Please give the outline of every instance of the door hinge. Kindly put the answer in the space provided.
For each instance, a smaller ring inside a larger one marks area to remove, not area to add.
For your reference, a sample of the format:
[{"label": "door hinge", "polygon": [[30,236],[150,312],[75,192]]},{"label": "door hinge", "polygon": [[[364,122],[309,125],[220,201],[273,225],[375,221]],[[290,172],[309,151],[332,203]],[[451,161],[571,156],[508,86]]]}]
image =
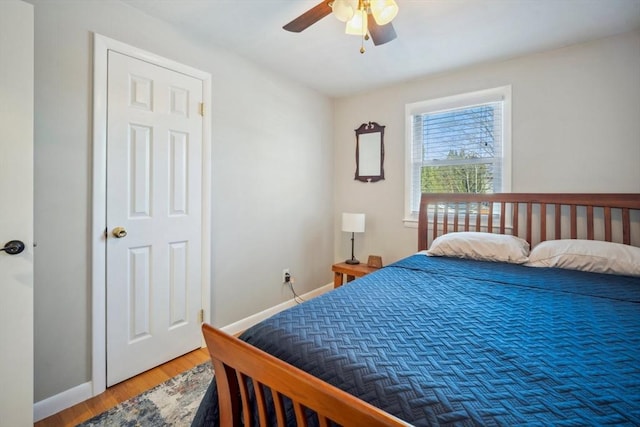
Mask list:
[{"label": "door hinge", "polygon": [[202,101],[200,104],[199,110],[200,108],[200,115],[203,116],[205,115],[205,105]]},{"label": "door hinge", "polygon": [[198,321],[199,323],[203,323],[204,321],[204,310],[202,309],[200,309],[198,313]]}]

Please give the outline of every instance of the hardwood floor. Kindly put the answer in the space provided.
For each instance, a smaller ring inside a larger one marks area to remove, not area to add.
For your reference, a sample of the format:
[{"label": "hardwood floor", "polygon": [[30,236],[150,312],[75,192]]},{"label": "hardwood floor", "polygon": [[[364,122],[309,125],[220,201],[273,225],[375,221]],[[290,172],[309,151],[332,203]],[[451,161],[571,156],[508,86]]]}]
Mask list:
[{"label": "hardwood floor", "polygon": [[152,388],[168,379],[209,360],[209,355],[206,348],[202,348],[189,353],[109,388],[101,394],[35,423],[33,427],[47,427],[74,426],[89,419],[122,402],[147,390]]}]

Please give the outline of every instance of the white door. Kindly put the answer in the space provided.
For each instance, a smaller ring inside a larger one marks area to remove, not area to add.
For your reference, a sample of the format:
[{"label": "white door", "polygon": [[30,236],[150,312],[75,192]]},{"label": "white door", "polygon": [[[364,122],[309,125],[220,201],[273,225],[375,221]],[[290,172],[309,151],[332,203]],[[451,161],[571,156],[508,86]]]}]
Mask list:
[{"label": "white door", "polygon": [[201,298],[202,210],[202,177],[203,119],[199,111],[203,96],[203,85],[201,80],[109,50],[108,59],[107,144],[107,262],[106,275],[107,311],[107,385],[112,385],[199,347],[201,343],[200,322]]},{"label": "white door", "polygon": [[0,4],[0,130],[0,227],[0,249],[9,241],[19,240],[25,243],[25,251],[11,256],[0,250],[0,380],[3,385],[0,389],[0,427],[33,425],[33,209],[33,80],[34,49],[33,6],[18,0],[2,0]]}]

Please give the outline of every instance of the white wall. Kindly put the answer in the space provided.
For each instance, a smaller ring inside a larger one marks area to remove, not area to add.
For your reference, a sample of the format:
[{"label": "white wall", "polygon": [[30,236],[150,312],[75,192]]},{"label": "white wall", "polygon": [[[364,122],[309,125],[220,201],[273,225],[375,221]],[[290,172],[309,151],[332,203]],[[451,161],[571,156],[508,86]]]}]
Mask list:
[{"label": "white wall", "polygon": [[333,251],[333,187],[332,102],[327,97],[288,82],[235,55],[186,38],[173,28],[117,1],[31,0],[35,5],[35,234],[37,243],[35,273],[35,396],[37,402],[91,380],[91,317],[90,248],[92,129],[92,32],[96,32],[212,74],[212,241],[212,324],[223,326],[292,298],[280,282],[282,268],[289,267],[296,278],[296,289],[302,294],[330,282]]},{"label": "white wall", "polygon": [[[363,212],[367,214],[366,233],[356,236],[356,257],[366,260],[369,254],[382,255],[385,265],[417,250],[417,231],[403,226],[404,202],[404,108],[407,103],[512,84],[512,192],[640,192],[640,32],[636,31],[609,38],[496,63],[481,65],[442,75],[425,78],[359,95],[336,100],[334,113],[335,175],[335,260],[348,258],[350,251],[350,236],[340,232],[340,212]],[[361,183],[353,180],[355,139],[354,131],[362,122],[375,121],[385,126],[385,180],[377,183]]]}]

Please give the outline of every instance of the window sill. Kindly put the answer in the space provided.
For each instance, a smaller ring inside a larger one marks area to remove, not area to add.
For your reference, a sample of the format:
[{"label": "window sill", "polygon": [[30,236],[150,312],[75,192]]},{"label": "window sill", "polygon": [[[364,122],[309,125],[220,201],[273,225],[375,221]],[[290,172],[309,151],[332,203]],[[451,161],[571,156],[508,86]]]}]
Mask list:
[{"label": "window sill", "polygon": [[418,219],[416,218],[404,218],[403,221],[404,227],[409,228],[418,228]]}]

